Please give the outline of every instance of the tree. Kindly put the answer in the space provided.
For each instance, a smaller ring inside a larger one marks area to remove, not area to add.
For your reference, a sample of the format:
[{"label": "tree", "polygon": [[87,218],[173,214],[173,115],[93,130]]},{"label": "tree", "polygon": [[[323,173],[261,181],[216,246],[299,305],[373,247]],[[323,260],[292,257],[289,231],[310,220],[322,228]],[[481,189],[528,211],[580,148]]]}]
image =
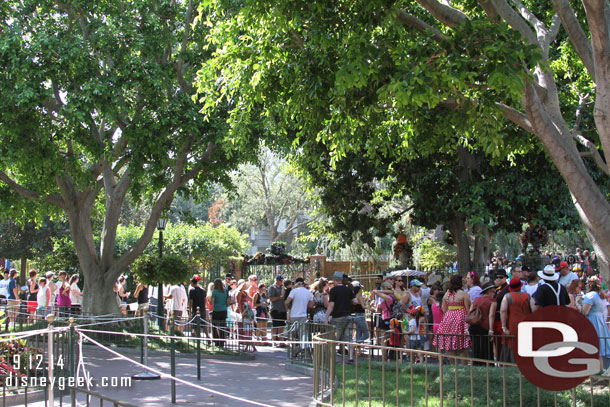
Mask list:
[{"label": "tree", "polygon": [[[0,101],[0,180],[3,185],[3,210],[10,213],[36,209],[41,214],[66,213],[79,264],[84,276],[83,311],[104,314],[118,311],[112,288],[117,278],[146,248],[155,231],[157,221],[179,191],[186,195],[199,193],[210,182],[223,182],[225,171],[242,160],[238,148],[225,143],[224,119],[213,115],[203,116],[192,100],[192,82],[197,65],[206,58],[203,29],[192,30],[199,2],[139,0],[128,2],[114,0],[99,2],[25,0],[1,2],[0,11],[0,91],[3,96]],[[118,258],[115,251],[116,234],[123,205],[128,192],[136,202],[148,202],[150,209],[141,234],[131,247]],[[99,213],[103,218],[98,247],[95,243],[92,218]]]},{"label": "tree", "polygon": [[[610,173],[610,96],[610,5],[605,0],[583,0],[583,4],[572,5],[566,0],[553,0],[552,4],[502,0],[441,2],[434,0],[384,2],[380,0],[343,0],[332,4],[320,1],[267,1],[245,0],[224,13],[209,13],[214,25],[210,43],[223,45],[223,49],[204,65],[199,77],[199,87],[209,105],[212,99],[223,99],[229,86],[236,110],[230,116],[242,118],[247,106],[264,105],[266,126],[297,141],[301,151],[307,154],[308,144],[323,141],[330,147],[333,164],[350,150],[364,152],[371,161],[381,161],[390,149],[404,149],[405,155],[416,156],[456,148],[448,142],[456,132],[476,134],[475,147],[495,157],[527,149],[527,145],[513,145],[502,138],[503,117],[535,136],[547,151],[567,185],[583,225],[604,266],[605,277],[610,276],[607,265],[610,258],[610,205],[602,187]],[[605,176],[597,179],[583,160],[589,156]],[[225,1],[217,0],[213,10],[225,9]],[[238,134],[239,121],[230,120]]]},{"label": "tree", "polygon": [[298,231],[317,218],[312,214],[316,206],[309,197],[302,181],[290,168],[287,162],[281,159],[268,148],[261,146],[256,163],[242,165],[238,171],[232,175],[233,190],[229,192],[224,200],[228,203],[223,209],[225,216],[229,223],[235,225],[243,233],[249,233],[251,227],[259,227],[269,230],[270,242],[291,240],[293,234]]}]

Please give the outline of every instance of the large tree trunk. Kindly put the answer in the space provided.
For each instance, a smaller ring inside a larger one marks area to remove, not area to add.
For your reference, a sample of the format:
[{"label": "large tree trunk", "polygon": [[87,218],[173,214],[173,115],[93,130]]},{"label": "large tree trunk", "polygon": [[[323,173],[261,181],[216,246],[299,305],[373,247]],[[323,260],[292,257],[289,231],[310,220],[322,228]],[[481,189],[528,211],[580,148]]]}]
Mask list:
[{"label": "large tree trunk", "polygon": [[490,246],[490,240],[491,236],[490,232],[488,228],[481,224],[477,224],[474,228],[475,239],[474,244],[473,266],[473,270],[480,275],[484,274],[489,256]]},{"label": "large tree trunk", "polygon": [[99,269],[96,264],[91,264],[84,266],[81,262],[81,268],[83,272],[84,280],[83,298],[82,305],[83,311],[95,315],[119,314],[120,311],[114,290],[116,279],[107,278],[108,274]]},{"label": "large tree trunk", "polygon": [[[523,104],[538,137],[544,145],[572,194],[573,201],[581,219],[584,228],[597,254],[601,264],[607,264],[610,257],[610,204],[585,167],[579,152],[572,140],[570,129],[561,117],[561,112],[552,112],[553,104],[543,103],[531,83],[526,86],[526,91]],[[547,87],[547,99],[557,98],[557,91],[553,83]],[[604,265],[602,277],[606,279],[610,278],[608,268]]]},{"label": "large tree trunk", "polygon": [[464,275],[470,271],[471,271],[470,260],[470,254],[469,241],[466,229],[465,219],[463,215],[458,214],[454,220],[450,222],[449,226],[457,249],[458,273]]}]

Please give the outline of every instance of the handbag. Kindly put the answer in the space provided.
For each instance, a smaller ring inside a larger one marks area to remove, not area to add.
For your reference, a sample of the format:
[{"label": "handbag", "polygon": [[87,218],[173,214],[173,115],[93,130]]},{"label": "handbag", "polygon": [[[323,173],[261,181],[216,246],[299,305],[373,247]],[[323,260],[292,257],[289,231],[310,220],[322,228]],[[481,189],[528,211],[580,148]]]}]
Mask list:
[{"label": "handbag", "polygon": [[474,306],[473,306],[467,314],[465,320],[465,322],[469,324],[470,325],[480,325],[483,319],[483,314],[480,307],[478,305]]}]

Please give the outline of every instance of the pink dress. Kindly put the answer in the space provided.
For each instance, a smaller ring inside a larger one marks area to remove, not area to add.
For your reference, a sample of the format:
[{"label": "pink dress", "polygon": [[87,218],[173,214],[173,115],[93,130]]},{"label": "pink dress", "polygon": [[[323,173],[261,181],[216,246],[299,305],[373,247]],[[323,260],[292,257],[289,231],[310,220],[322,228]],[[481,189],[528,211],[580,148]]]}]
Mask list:
[{"label": "pink dress", "polygon": [[433,333],[437,333],[437,331],[439,327],[444,314],[443,315],[442,309],[440,304],[438,304],[434,303],[431,308],[432,308],[433,324]]},{"label": "pink dress", "polygon": [[465,320],[467,313],[463,301],[455,301],[455,293],[448,293],[447,300],[448,311],[444,314],[437,332],[440,335],[435,335],[433,341],[433,345],[438,347],[439,350],[452,351],[466,349],[470,348],[471,344],[468,328]]}]

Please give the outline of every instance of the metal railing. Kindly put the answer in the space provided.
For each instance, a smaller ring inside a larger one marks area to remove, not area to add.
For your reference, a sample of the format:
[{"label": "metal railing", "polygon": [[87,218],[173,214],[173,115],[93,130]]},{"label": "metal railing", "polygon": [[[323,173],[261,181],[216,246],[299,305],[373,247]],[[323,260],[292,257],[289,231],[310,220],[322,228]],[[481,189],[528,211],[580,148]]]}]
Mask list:
[{"label": "metal railing", "polygon": [[[387,405],[406,406],[512,406],[610,406],[610,377],[592,376],[579,386],[569,391],[553,392],[542,390],[529,383],[520,373],[515,364],[412,349],[337,341],[333,332],[314,335],[314,379],[313,399],[318,405],[327,406]],[[374,353],[382,354],[380,362],[373,359]],[[353,363],[348,359],[350,352],[354,355]],[[400,356],[390,359],[392,354]]]}]

